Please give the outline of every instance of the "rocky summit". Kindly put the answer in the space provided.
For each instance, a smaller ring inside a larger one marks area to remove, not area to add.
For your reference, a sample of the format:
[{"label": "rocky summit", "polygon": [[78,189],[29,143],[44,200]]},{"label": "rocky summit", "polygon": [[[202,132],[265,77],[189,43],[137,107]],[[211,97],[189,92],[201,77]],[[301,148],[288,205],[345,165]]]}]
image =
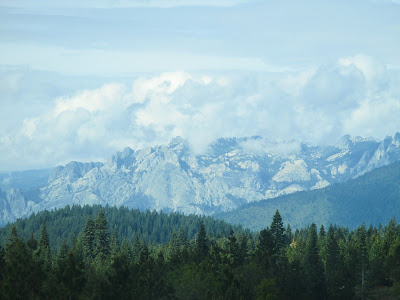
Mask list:
[{"label": "rocky summit", "polygon": [[238,138],[221,138],[211,145],[205,154],[193,154],[187,141],[179,137],[174,139],[169,144],[135,151],[129,148],[115,154],[105,163],[91,163],[71,162],[65,166],[55,167],[49,176],[47,184],[29,192],[17,190],[13,188],[0,192],[0,223],[4,224],[31,213],[46,209],[50,210],[74,204],[94,204],[124,206],[133,208],[169,211],[210,215],[235,209],[243,204],[301,191],[317,189],[358,177],[378,167],[400,160],[400,133],[396,133],[394,137],[388,137],[381,141],[356,137],[344,136],[336,146],[313,146],[294,141],[276,143],[260,137]]}]

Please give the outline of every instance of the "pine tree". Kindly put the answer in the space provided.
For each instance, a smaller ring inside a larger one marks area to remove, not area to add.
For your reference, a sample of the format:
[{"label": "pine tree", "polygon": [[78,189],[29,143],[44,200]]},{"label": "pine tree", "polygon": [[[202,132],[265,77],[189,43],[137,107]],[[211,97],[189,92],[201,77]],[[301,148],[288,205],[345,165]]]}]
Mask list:
[{"label": "pine tree", "polygon": [[288,245],[292,242],[292,238],[293,238],[292,232],[290,224],[288,224],[286,229],[285,236],[285,244]]},{"label": "pine tree", "polygon": [[197,237],[196,251],[197,253],[197,259],[200,261],[204,260],[207,256],[209,249],[208,241],[203,218],[200,223],[200,228]]},{"label": "pine tree", "polygon": [[365,224],[363,224],[359,229],[360,249],[360,258],[361,278],[361,296],[363,300],[365,299],[366,295],[366,291],[367,287],[366,282],[366,277],[368,261],[367,242],[366,237],[367,239],[367,234]]},{"label": "pine tree", "polygon": [[86,281],[84,271],[84,267],[83,262],[78,260],[74,249],[67,250],[67,246],[64,242],[58,254],[57,264],[57,268],[56,273],[58,286],[57,290],[59,298],[78,299],[80,295]]},{"label": "pine tree", "polygon": [[39,296],[42,281],[41,283],[42,276],[37,276],[32,256],[28,251],[22,239],[18,236],[17,231],[15,226],[13,226],[5,249],[4,258],[5,264],[3,276],[3,295],[4,299],[22,299],[29,298],[33,299]]},{"label": "pine tree", "polygon": [[278,210],[276,210],[276,212],[273,218],[270,229],[270,232],[272,236],[273,246],[272,250],[274,255],[279,255],[281,250],[284,248],[285,244],[285,230],[283,226],[283,222]]},{"label": "pine tree", "polygon": [[329,297],[334,298],[340,297],[340,293],[343,288],[343,278],[342,274],[343,272],[340,257],[338,238],[336,231],[331,224],[327,234],[326,254],[325,273],[327,285],[327,291]]},{"label": "pine tree", "polygon": [[229,239],[228,237],[229,242],[228,247],[228,257],[230,265],[233,268],[237,267],[239,265],[240,253],[239,246],[237,242],[237,240],[234,234],[234,232],[231,228]]},{"label": "pine tree", "polygon": [[153,290],[152,285],[152,277],[154,270],[153,271],[154,266],[154,262],[149,253],[148,245],[144,242],[142,250],[140,254],[139,262],[138,267],[139,265],[139,277],[138,279],[141,292],[139,298],[146,299],[152,299]]},{"label": "pine tree", "polygon": [[131,261],[123,251],[119,252],[113,257],[108,274],[108,279],[110,283],[110,298],[115,299],[133,299],[133,285],[137,278],[132,278],[132,270]]},{"label": "pine tree", "polygon": [[[141,242],[140,241],[138,233],[136,232],[133,245],[132,248],[132,258],[134,262],[134,263],[138,263],[140,258],[140,254],[142,251],[143,246]],[[123,244],[122,246],[124,246]]]},{"label": "pine tree", "polygon": [[110,235],[108,229],[108,227],[103,210],[100,210],[100,211],[95,221],[95,240],[94,255],[96,256],[100,254],[104,256],[105,257],[107,257],[110,252]]},{"label": "pine tree", "polygon": [[52,262],[50,244],[48,235],[47,230],[46,222],[44,220],[42,224],[41,234],[38,245],[37,254],[37,264],[35,265],[36,277],[41,277],[43,282],[42,287],[43,293],[49,296],[54,295],[54,290],[53,288],[55,283],[52,274]]},{"label": "pine tree", "polygon": [[316,300],[324,298],[324,293],[325,289],[324,284],[324,273],[322,261],[319,256],[319,251],[317,245],[317,233],[316,226],[313,222],[309,229],[306,247],[305,253],[304,266],[305,272],[307,277],[308,287],[310,291],[310,299],[316,299]]},{"label": "pine tree", "polygon": [[239,236],[238,240],[239,248],[239,252],[238,263],[239,265],[243,265],[246,259],[248,252],[248,243],[249,241],[247,236],[243,233],[242,232]]},{"label": "pine tree", "polygon": [[68,248],[67,243],[65,238],[63,241],[57,257],[57,267],[58,269],[62,269],[65,267],[65,263],[67,259],[68,252]]},{"label": "pine tree", "polygon": [[283,250],[285,247],[286,242],[285,241],[285,230],[283,226],[283,222],[278,210],[277,209],[271,224],[270,230],[272,238],[272,252],[271,263],[272,271],[275,277],[279,276],[281,271],[281,267],[280,265],[283,258],[284,260],[283,254],[284,256]]},{"label": "pine tree", "polygon": [[319,238],[325,238],[326,234],[325,229],[323,225],[321,225],[319,232]]},{"label": "pine tree", "polygon": [[134,264],[136,261],[134,259],[132,246],[128,243],[126,238],[124,238],[121,245],[120,250],[121,255],[125,256],[128,260],[133,262]]},{"label": "pine tree", "polygon": [[51,266],[51,261],[50,244],[48,235],[47,230],[46,222],[44,221],[43,220],[42,226],[40,239],[39,240],[37,254],[39,258],[43,261],[45,270],[49,270]]},{"label": "pine tree", "polygon": [[111,238],[111,243],[110,248],[111,254],[114,258],[120,250],[120,247],[118,237],[117,230],[115,227]]},{"label": "pine tree", "polygon": [[38,246],[38,243],[34,237],[34,235],[32,231],[30,238],[27,242],[27,245],[29,249],[30,249],[32,253],[36,251]]},{"label": "pine tree", "polygon": [[179,247],[179,243],[177,235],[175,228],[174,229],[171,235],[169,242],[168,248],[169,256],[174,256],[177,254]]},{"label": "pine tree", "polygon": [[269,229],[268,228],[260,231],[259,239],[256,251],[256,259],[258,263],[261,267],[264,272],[265,276],[271,272],[271,259],[273,251],[273,240],[272,235]]},{"label": "pine tree", "polygon": [[86,223],[84,230],[82,239],[83,253],[86,262],[89,264],[93,261],[94,257],[94,253],[95,235],[95,224],[93,220],[89,217]]},{"label": "pine tree", "polygon": [[188,245],[188,239],[184,230],[182,226],[181,226],[178,232],[178,242],[180,247],[187,247]]}]

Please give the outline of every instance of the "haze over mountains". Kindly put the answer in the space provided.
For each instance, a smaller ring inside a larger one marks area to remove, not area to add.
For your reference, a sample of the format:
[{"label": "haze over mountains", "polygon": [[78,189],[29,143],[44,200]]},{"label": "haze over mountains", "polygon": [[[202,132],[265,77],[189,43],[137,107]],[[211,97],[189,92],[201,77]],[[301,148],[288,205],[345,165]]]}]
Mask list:
[{"label": "haze over mountains", "polygon": [[247,204],[235,210],[215,216],[233,224],[237,223],[252,230],[260,230],[268,225],[265,220],[269,220],[278,209],[283,219],[290,223],[292,228],[302,228],[313,223],[327,227],[331,224],[335,224],[353,229],[363,223],[377,227],[381,224],[386,225],[391,218],[398,220],[400,213],[400,161],[389,165],[376,169],[357,178],[346,182],[335,184],[322,189],[296,193],[254,203]]},{"label": "haze over mountains", "polygon": [[400,160],[400,133],[396,133],[393,137],[388,137],[381,141],[356,137],[344,136],[336,146],[312,146],[295,141],[276,143],[261,137],[237,138],[221,138],[210,146],[206,154],[196,155],[192,153],[186,140],[178,137],[172,140],[169,144],[135,151],[129,148],[115,154],[105,163],[95,162],[89,163],[71,162],[65,166],[56,167],[50,172],[46,170],[5,174],[0,175],[0,225],[37,211],[54,209],[74,204],[94,204],[124,206],[135,208],[211,215],[234,210],[245,204],[296,192],[314,190],[356,178],[377,168]]}]

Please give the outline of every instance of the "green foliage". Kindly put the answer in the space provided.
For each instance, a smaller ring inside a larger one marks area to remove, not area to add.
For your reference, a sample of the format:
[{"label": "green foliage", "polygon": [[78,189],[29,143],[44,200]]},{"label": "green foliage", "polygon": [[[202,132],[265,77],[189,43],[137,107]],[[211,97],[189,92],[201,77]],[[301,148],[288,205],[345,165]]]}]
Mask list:
[{"label": "green foliage", "polygon": [[[91,254],[94,260],[95,245],[94,226],[94,221],[102,210],[107,221],[107,226],[110,233],[116,228],[119,242],[122,242],[125,238],[129,243],[133,243],[136,235],[150,243],[167,243],[171,238],[173,231],[182,230],[187,239],[193,239],[197,236],[199,228],[200,220],[203,220],[205,229],[208,234],[215,237],[225,236],[232,228],[236,233],[243,232],[242,226],[234,226],[223,221],[214,219],[210,217],[203,217],[195,215],[185,215],[178,213],[172,213],[168,214],[161,212],[141,211],[137,209],[130,209],[123,207],[118,208],[114,207],[102,207],[98,205],[90,206],[81,206],[75,205],[52,211],[43,211],[36,214],[32,214],[29,218],[21,219],[0,229],[0,245],[4,247],[10,234],[12,226],[16,227],[21,237],[25,240],[29,239],[33,232],[35,240],[39,240],[43,221],[45,221],[51,248],[53,251],[58,252],[64,239],[70,241],[73,236],[83,232],[84,237],[89,239],[89,244],[82,240],[86,252]],[[91,227],[85,231],[84,229],[87,226]],[[92,232],[89,235],[88,230]],[[93,223],[89,226],[88,223]]]},{"label": "green foliage", "polygon": [[[52,215],[41,224],[39,243],[32,233],[26,241],[19,235],[15,226],[11,230],[4,250],[0,246],[0,299],[299,299],[351,299],[398,298],[400,277],[400,226],[393,220],[386,226],[370,227],[367,232],[365,224],[352,231],[344,227],[330,226],[327,233],[322,226],[318,234],[316,224],[288,234],[284,229],[280,213],[276,211],[270,227],[256,233],[230,230],[228,237],[224,235],[217,236],[210,234],[216,229],[207,227],[207,219],[193,218],[197,231],[189,239],[184,226],[171,228],[171,239],[163,243],[150,242],[136,232],[132,242],[124,237],[120,247],[118,233],[121,226],[116,222],[111,239],[106,207],[103,211],[99,210],[95,222],[89,214],[82,230],[73,235],[70,240],[63,239],[58,251],[53,250],[50,232]],[[152,214],[143,213],[148,217],[143,219],[150,222]],[[165,224],[176,224],[167,220]],[[55,223],[61,224],[56,218]],[[171,218],[178,216],[174,213]]]},{"label": "green foliage", "polygon": [[205,228],[204,221],[202,220],[201,219],[199,232],[197,236],[197,240],[196,251],[199,263],[201,261],[207,256],[209,249],[208,241]]},{"label": "green foliage", "polygon": [[94,255],[95,257],[101,254],[105,256],[107,256],[110,252],[110,236],[106,219],[103,210],[100,210],[100,211],[95,221],[94,230],[94,238],[95,236],[94,245]]},{"label": "green foliage", "polygon": [[265,277],[257,287],[257,300],[277,300],[279,299],[278,295],[278,291],[275,280],[273,279],[267,279]]},{"label": "green foliage", "polygon": [[305,251],[304,260],[304,269],[306,277],[308,287],[309,291],[310,299],[323,299],[325,290],[324,281],[324,269],[322,261],[319,255],[317,240],[317,234],[316,225],[312,224],[309,229]]}]

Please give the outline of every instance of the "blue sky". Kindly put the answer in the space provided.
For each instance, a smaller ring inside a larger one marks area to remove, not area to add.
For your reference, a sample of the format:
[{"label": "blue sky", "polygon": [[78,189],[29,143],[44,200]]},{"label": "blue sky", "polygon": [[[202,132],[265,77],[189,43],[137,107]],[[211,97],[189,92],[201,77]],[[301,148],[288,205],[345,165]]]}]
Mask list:
[{"label": "blue sky", "polygon": [[333,144],[344,134],[371,136],[379,139],[400,130],[400,1],[346,1],[342,0],[330,1],[185,0],[63,1],[38,1],[0,0],[0,171],[49,167],[75,160],[103,160],[116,151],[128,146],[135,149],[167,142],[177,134],[187,138],[195,152],[200,153],[217,137],[260,135],[279,141],[295,139],[316,144]]}]

